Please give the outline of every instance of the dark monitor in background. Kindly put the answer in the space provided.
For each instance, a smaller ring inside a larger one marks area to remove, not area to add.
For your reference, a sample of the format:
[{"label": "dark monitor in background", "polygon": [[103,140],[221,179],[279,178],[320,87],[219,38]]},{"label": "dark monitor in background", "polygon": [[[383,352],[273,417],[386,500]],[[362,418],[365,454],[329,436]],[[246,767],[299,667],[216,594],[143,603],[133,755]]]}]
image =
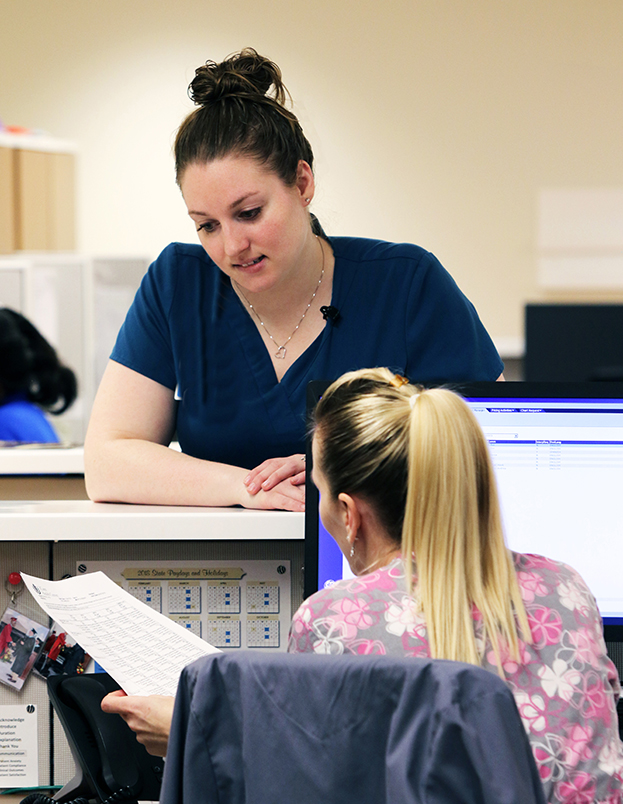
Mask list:
[{"label": "dark monitor in background", "polygon": [[566,381],[574,382],[597,381],[623,381],[623,305],[601,304],[527,304],[525,310],[525,341],[524,380],[533,382]]},{"label": "dark monitor in background", "polygon": [[[520,552],[540,554],[571,565],[583,576],[596,598],[603,619],[609,652],[623,676],[623,509],[620,502],[623,491],[623,383],[556,383],[492,382],[453,386],[465,397],[481,425],[488,440],[496,474],[506,536],[509,547]],[[308,468],[306,516],[305,596],[350,574],[349,568],[339,549],[318,519],[318,493],[310,478],[312,456],[308,448]],[[310,383],[307,403],[312,410],[328,383]]]}]

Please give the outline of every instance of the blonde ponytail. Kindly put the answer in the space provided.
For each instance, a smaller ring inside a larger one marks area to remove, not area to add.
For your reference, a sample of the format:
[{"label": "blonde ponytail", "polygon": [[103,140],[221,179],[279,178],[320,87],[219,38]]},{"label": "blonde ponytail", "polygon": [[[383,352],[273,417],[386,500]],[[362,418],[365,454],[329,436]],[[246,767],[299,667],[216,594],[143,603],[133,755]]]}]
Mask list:
[{"label": "blonde ponytail", "polygon": [[411,412],[410,423],[407,496],[402,539],[403,556],[413,556],[417,573],[417,589],[413,589],[411,562],[405,561],[407,582],[426,618],[431,656],[480,664],[481,660],[474,632],[472,605],[476,606],[482,615],[484,634],[491,642],[499,671],[502,676],[502,645],[510,658],[519,659],[518,626],[524,639],[530,640],[530,631],[511,556],[505,545],[493,469],[486,441],[478,423],[466,404],[454,393],[440,388],[421,392]]}]

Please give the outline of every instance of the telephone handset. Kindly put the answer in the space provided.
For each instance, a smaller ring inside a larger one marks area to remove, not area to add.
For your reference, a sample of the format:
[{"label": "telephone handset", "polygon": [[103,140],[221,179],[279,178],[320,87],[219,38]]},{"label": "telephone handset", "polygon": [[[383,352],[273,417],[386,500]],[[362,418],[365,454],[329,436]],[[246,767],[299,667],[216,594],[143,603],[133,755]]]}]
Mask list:
[{"label": "telephone handset", "polygon": [[120,687],[107,673],[73,675],[48,677],[48,694],[66,734],[77,769],[76,776],[54,796],[54,800],[66,804],[76,797],[82,796],[104,802],[114,794],[114,800],[158,801],[164,761],[147,753],[120,715],[105,713],[101,710],[101,701],[106,694]]}]

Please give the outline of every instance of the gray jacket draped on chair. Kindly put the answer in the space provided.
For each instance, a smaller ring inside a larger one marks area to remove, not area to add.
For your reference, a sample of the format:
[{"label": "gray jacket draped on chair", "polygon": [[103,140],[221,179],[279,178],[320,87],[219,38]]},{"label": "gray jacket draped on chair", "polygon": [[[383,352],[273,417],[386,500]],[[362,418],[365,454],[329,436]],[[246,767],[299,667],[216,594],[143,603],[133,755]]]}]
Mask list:
[{"label": "gray jacket draped on chair", "polygon": [[511,693],[502,679],[473,665],[430,659],[269,654],[248,652],[211,654],[185,668],[178,689],[160,802],[166,804],[417,804],[546,804],[526,735]]}]

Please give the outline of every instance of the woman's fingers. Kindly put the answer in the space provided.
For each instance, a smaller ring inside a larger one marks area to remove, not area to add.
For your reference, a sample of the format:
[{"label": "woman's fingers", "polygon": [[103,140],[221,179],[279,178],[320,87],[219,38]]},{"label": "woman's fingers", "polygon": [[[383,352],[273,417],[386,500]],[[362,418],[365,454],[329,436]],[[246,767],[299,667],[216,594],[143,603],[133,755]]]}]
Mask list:
[{"label": "woman's fingers", "polygon": [[[267,460],[251,471],[243,481],[250,495],[257,494],[260,490],[269,491],[274,488],[284,480],[300,475],[304,462],[305,456],[301,454]],[[294,485],[300,485],[300,481]]]},{"label": "woman's fingers", "polygon": [[261,490],[255,494],[248,494],[242,504],[247,508],[262,509],[277,509],[298,512],[303,512],[305,509],[305,491],[304,486],[292,484],[289,477],[282,481],[268,491]]},{"label": "woman's fingers", "polygon": [[290,483],[293,485],[301,485],[305,483],[306,476],[306,472],[304,470],[293,476],[290,479]]},{"label": "woman's fingers", "polygon": [[106,712],[119,714],[135,733],[139,742],[143,744],[148,752],[157,756],[165,756],[173,711],[174,698],[167,696],[126,696],[121,690],[109,694],[102,699],[101,708]]}]

